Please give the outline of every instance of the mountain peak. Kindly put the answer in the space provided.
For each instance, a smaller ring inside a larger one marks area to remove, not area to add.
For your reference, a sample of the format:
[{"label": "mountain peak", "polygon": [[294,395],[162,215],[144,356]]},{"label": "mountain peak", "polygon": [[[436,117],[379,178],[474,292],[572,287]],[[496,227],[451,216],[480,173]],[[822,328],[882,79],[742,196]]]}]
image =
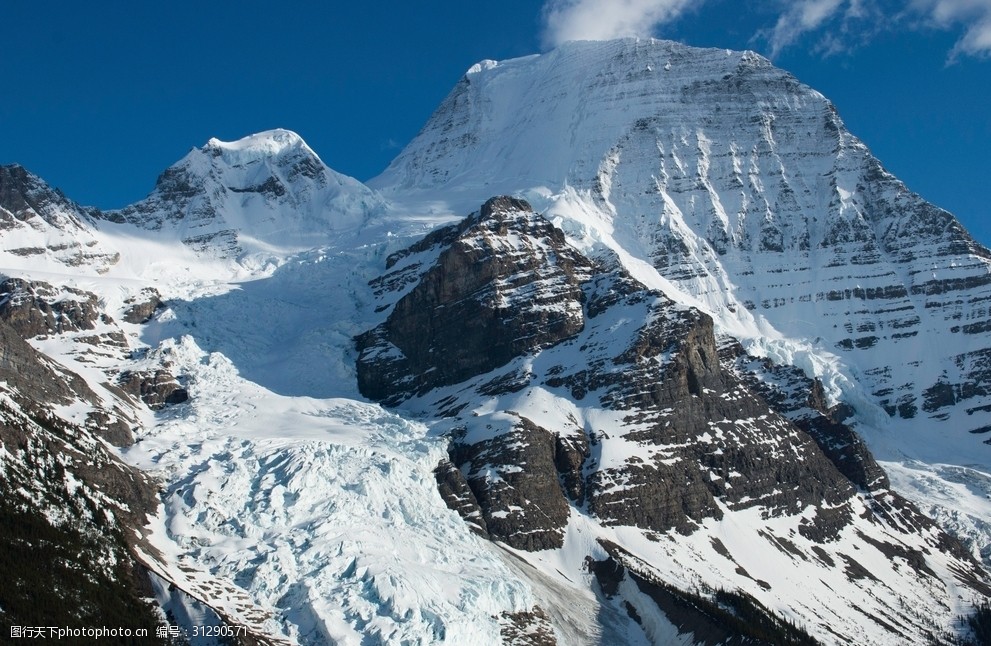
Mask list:
[{"label": "mountain peak", "polygon": [[128,222],[147,229],[169,228],[188,246],[197,251],[228,257],[237,257],[252,253],[270,254],[272,249],[304,249],[325,244],[329,236],[344,230],[356,228],[383,204],[380,197],[358,181],[329,169],[297,133],[283,129],[272,129],[226,143],[213,137],[201,148],[194,148],[183,158],[160,175],[154,191],[144,200],[121,210],[103,214],[107,220]]},{"label": "mountain peak", "polygon": [[315,154],[297,133],[284,129],[273,129],[250,135],[232,142],[227,142],[214,138],[209,139],[201,151],[216,157],[221,157],[229,164],[233,166],[240,166],[266,158],[279,157],[289,152],[302,151],[314,156]]},{"label": "mountain peak", "polygon": [[522,187],[592,187],[600,166],[618,142],[645,120],[668,129],[678,140],[692,138],[698,125],[715,125],[717,112],[741,116],[743,125],[774,110],[816,112],[823,98],[754,52],[696,48],[665,40],[627,38],[608,41],[570,41],[547,53],[500,61],[483,60],[470,68],[417,136],[371,185],[379,190],[443,189],[468,190],[479,203],[494,194],[515,192]]},{"label": "mountain peak", "polygon": [[79,205],[19,164],[0,165],[0,230],[4,235],[0,260],[6,268],[30,267],[36,269],[42,265],[57,271],[69,266],[75,268],[81,265],[93,265],[103,272],[118,261],[118,254],[94,237],[92,225],[96,210]]},{"label": "mountain peak", "polygon": [[[497,62],[483,61],[469,70],[410,144],[370,186],[396,201],[416,195],[462,204],[500,194],[523,196],[584,246],[605,245],[620,255],[627,270],[643,283],[681,297],[714,317],[718,328],[790,364],[809,344],[829,361],[808,371],[822,377],[831,400],[859,400],[858,413],[872,425],[902,424],[922,428],[926,419],[947,420],[966,432],[954,434],[954,455],[965,461],[991,427],[986,344],[978,335],[991,329],[986,309],[973,309],[991,295],[990,252],[976,244],[950,214],[924,201],[891,175],[842,122],[832,102],[754,52],[696,48],[668,41],[629,38],[610,41],[572,41],[544,54]],[[921,340],[940,337],[939,349]],[[937,302],[932,295],[958,293]],[[783,340],[768,342],[770,329]]]}]

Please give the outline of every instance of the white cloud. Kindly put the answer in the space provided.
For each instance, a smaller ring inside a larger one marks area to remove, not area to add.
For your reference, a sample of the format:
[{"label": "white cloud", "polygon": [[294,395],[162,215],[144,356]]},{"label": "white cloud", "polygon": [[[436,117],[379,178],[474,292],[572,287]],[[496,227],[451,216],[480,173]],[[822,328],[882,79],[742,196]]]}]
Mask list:
[{"label": "white cloud", "polygon": [[963,34],[950,54],[951,60],[960,55],[991,56],[991,0],[800,0],[791,3],[779,16],[773,28],[762,32],[758,36],[767,40],[772,58],[806,35],[816,33],[819,37],[818,44],[812,46],[813,50],[830,54],[850,49],[862,44],[880,31],[891,29],[909,29],[923,25],[943,30],[963,30]]},{"label": "white cloud", "polygon": [[[802,0],[791,4],[788,10],[780,15],[774,27],[770,32],[768,38],[772,57],[776,56],[781,50],[797,41],[803,34],[817,30],[826,22],[835,16],[845,3],[844,0]],[[860,2],[853,2],[854,11],[860,11]]]},{"label": "white cloud", "polygon": [[[949,56],[951,60],[963,55],[991,57],[991,0],[776,0],[779,12],[773,26],[758,33],[755,39],[766,42],[772,57],[801,41],[813,51],[826,55],[841,53],[862,46],[881,31],[918,28],[920,24],[937,29],[963,32]],[[705,4],[709,0],[545,0],[543,11],[544,28],[543,37],[545,46],[553,47],[570,40],[602,40],[628,36],[651,36],[660,27]],[[767,0],[749,0],[742,5],[761,12],[776,4]]]},{"label": "white cloud", "polygon": [[704,0],[547,0],[543,8],[544,26],[544,40],[546,45],[553,47],[570,40],[602,40],[630,36],[650,36],[658,26],[676,20],[688,7],[701,5]]},{"label": "white cloud", "polygon": [[944,29],[953,29],[963,26],[964,35],[959,39],[950,55],[951,59],[961,54],[977,56],[991,56],[991,0],[911,0],[910,9],[926,18],[936,27]]}]

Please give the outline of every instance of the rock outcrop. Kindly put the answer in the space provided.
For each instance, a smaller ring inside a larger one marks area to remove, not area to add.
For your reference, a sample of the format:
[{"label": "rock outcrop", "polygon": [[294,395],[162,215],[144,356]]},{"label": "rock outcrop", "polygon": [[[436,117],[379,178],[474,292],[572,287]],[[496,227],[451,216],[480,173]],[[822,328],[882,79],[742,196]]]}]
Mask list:
[{"label": "rock outcrop", "polygon": [[118,378],[118,385],[126,392],[139,399],[153,410],[160,410],[168,406],[186,402],[189,398],[188,392],[171,372],[166,367],[152,372],[138,371],[126,371],[121,373]]},{"label": "rock outcrop", "polygon": [[[452,420],[452,464],[460,469],[485,522],[480,524],[465,494],[456,497],[460,509],[491,536],[519,548],[533,550],[560,546],[571,504],[583,505],[605,524],[634,526],[659,533],[673,528],[689,533],[704,517],[721,517],[725,508],[738,509],[759,505],[773,514],[796,514],[810,506],[836,507],[849,498],[854,489],[807,434],[773,411],[721,365],[710,316],[682,307],[637,283],[612,260],[587,258],[566,244],[563,235],[520,200],[494,198],[461,224],[431,234],[419,244],[388,259],[391,271],[373,283],[392,304],[384,324],[357,339],[359,384],[365,394],[395,406],[411,398],[436,402],[434,411]],[[505,397],[542,383],[572,399],[607,411],[612,424],[545,428],[522,412],[510,409],[479,414],[468,409],[470,398],[461,393]],[[835,531],[844,514],[823,514],[818,531]]]},{"label": "rock outcrop", "polygon": [[9,278],[0,282],[0,317],[25,338],[95,329],[98,322],[113,322],[105,315],[100,312],[97,295],[72,288],[57,289],[48,283]]},{"label": "rock outcrop", "polygon": [[[411,273],[425,269],[414,287],[400,296],[383,325],[357,338],[359,388],[364,395],[393,403],[440,386],[455,384],[501,366],[518,356],[573,336],[584,327],[581,284],[590,270],[590,262],[566,245],[563,233],[535,215],[527,203],[506,197],[486,201],[479,213],[452,228],[433,233],[412,249],[389,257],[390,272],[374,283],[380,290],[403,285]],[[430,268],[423,268],[419,257],[444,244]]]},{"label": "rock outcrop", "polygon": [[15,400],[22,409],[35,416],[50,416],[43,412],[53,406],[67,406],[80,401],[89,409],[85,416],[85,426],[89,432],[117,446],[128,446],[133,440],[131,428],[133,423],[131,417],[116,405],[109,405],[93,391],[84,379],[60,366],[35,350],[23,339],[24,333],[38,329],[30,319],[19,321],[18,328],[8,322],[4,316],[0,317],[0,381],[4,381],[16,394]]},{"label": "rock outcrop", "polygon": [[35,264],[39,266],[49,263],[58,268],[91,266],[101,273],[119,261],[120,254],[100,241],[94,231],[94,219],[98,213],[95,209],[80,206],[19,165],[0,166],[0,236],[4,241],[3,254],[9,254],[7,264]]},{"label": "rock outcrop", "polygon": [[125,322],[135,324],[142,324],[146,323],[165,306],[157,289],[149,287],[142,290],[139,296],[128,299],[124,304],[128,306],[121,317]]}]

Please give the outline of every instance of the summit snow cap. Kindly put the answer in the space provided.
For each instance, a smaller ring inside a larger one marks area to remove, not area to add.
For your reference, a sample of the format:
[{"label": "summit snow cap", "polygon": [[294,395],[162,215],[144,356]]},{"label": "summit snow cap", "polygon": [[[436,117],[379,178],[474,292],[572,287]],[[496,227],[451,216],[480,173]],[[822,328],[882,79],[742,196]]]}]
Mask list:
[{"label": "summit snow cap", "polygon": [[161,174],[152,193],[144,200],[119,211],[105,213],[104,217],[113,221],[130,223],[144,229],[167,230],[197,253],[247,262],[253,265],[326,244],[344,231],[356,231],[374,214],[383,209],[384,202],[376,193],[355,179],[336,172],[325,165],[299,135],[289,130],[275,129],[251,135],[233,142],[224,142],[212,137],[202,148],[194,148],[184,157]]},{"label": "summit snow cap", "polygon": [[302,151],[317,156],[297,133],[284,129],[273,129],[250,135],[233,142],[225,142],[215,138],[210,138],[203,150],[223,157],[226,162],[233,166],[240,166],[267,158],[281,156],[288,152]]}]

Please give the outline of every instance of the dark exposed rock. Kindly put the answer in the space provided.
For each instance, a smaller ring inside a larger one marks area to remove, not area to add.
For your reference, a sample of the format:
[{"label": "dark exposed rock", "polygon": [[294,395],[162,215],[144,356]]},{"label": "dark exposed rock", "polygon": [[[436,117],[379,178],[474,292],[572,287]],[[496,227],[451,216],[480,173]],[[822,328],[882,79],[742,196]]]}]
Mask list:
[{"label": "dark exposed rock", "polygon": [[237,193],[258,193],[278,197],[285,195],[287,191],[284,185],[275,177],[270,177],[260,184],[243,188],[228,186],[227,189]]},{"label": "dark exposed rock", "polygon": [[9,278],[0,282],[0,318],[6,321],[25,338],[75,331],[94,329],[98,321],[113,322],[109,318],[100,314],[98,299],[94,294],[66,287],[59,290],[44,282],[32,282],[14,278]]},{"label": "dark exposed rock", "polygon": [[[675,465],[641,464],[631,461],[619,468],[598,470],[589,481],[590,496],[589,509],[607,525],[629,525],[662,532],[672,527],[687,534],[697,527],[695,523],[706,517],[722,518],[722,513],[714,498],[701,479],[696,466],[679,463]],[[624,489],[619,483],[629,483]]]},{"label": "dark exposed rock", "polygon": [[[5,622],[20,625],[101,625],[105,622],[154,630],[159,620],[148,603],[147,580],[131,551],[139,542],[144,553],[152,553],[138,533],[158,507],[157,488],[147,476],[119,460],[97,437],[122,445],[131,443],[130,430],[119,410],[100,410],[98,399],[81,378],[55,366],[34,349],[5,321],[0,320],[0,429],[0,449],[5,453],[0,480],[0,568],[5,574],[0,596]],[[58,416],[56,409],[81,400],[95,408],[81,427]]]},{"label": "dark exposed rock", "polygon": [[182,242],[197,252],[206,252],[212,249],[219,251],[224,255],[233,256],[243,251],[238,241],[238,232],[233,229],[225,229],[219,231],[183,238]]},{"label": "dark exposed rock", "polygon": [[532,212],[528,204],[512,198],[493,198],[463,224],[435,234],[435,239],[452,239],[433,265],[420,276],[418,284],[397,301],[384,324],[357,338],[359,390],[366,396],[393,405],[409,397],[440,386],[458,383],[503,365],[518,356],[573,336],[584,326],[581,283],[591,263],[565,243],[563,233]]},{"label": "dark exposed rock", "polygon": [[555,464],[556,436],[525,418],[516,418],[508,432],[494,433],[487,429],[470,429],[467,433],[491,437],[468,443],[465,437],[455,438],[452,448],[452,462],[464,471],[467,483],[478,502],[489,535],[494,539],[503,541],[515,548],[533,551],[561,547],[563,543],[563,529],[571,511],[561,489]]},{"label": "dark exposed rock", "polygon": [[124,312],[122,317],[125,322],[136,324],[142,324],[147,322],[164,306],[159,293],[155,288],[144,288],[141,293],[141,296],[129,299],[124,303],[129,306]]},{"label": "dark exposed rock", "polygon": [[809,379],[799,368],[777,365],[766,359],[749,356],[738,342],[732,341],[720,347],[720,357],[724,365],[733,372],[754,392],[758,394],[778,413],[787,418],[808,433],[842,474],[865,491],[883,491],[890,487],[887,476],[876,462],[860,436],[847,425],[842,423],[842,411],[830,411],[821,382],[817,379]]},{"label": "dark exposed rock", "polygon": [[96,408],[90,415],[87,426],[94,434],[118,446],[128,446],[133,440],[129,425],[120,410],[108,411],[103,409],[100,400],[81,377],[56,365],[32,348],[10,324],[0,317],[0,382],[6,382],[13,392],[13,396],[24,411],[31,415],[42,415],[45,408],[54,405],[67,405],[81,399]]},{"label": "dark exposed rock", "polygon": [[79,343],[84,343],[91,346],[95,349],[99,348],[108,349],[112,348],[125,349],[129,347],[126,336],[122,332],[116,331],[111,331],[98,334],[82,336],[77,336],[73,339]]},{"label": "dark exposed rock", "polygon": [[173,374],[166,369],[158,369],[153,372],[131,371],[125,371],[118,376],[118,383],[125,391],[140,399],[153,410],[159,410],[167,406],[182,403],[189,399],[188,392],[179,382]]},{"label": "dark exposed rock", "polygon": [[51,362],[45,359],[34,350],[9,323],[0,319],[0,380],[6,381],[19,392],[29,393],[39,400],[62,405],[71,403],[77,393],[87,387],[77,376],[60,370]]},{"label": "dark exposed rock", "polygon": [[929,567],[924,554],[920,551],[903,545],[887,541],[879,541],[868,536],[862,532],[858,532],[858,536],[864,541],[874,546],[886,556],[890,559],[896,558],[900,558],[914,570],[918,572],[923,572],[935,578],[937,575]]},{"label": "dark exposed rock", "polygon": [[797,513],[807,505],[838,504],[853,492],[848,482],[831,466],[808,436],[771,411],[720,365],[710,318],[694,310],[680,310],[660,301],[628,349],[612,360],[612,371],[591,363],[590,369],[595,371],[594,386],[605,391],[601,398],[603,404],[618,411],[629,411],[624,418],[625,439],[652,449],[656,456],[651,460],[632,459],[619,466],[596,465],[589,479],[589,509],[609,524],[629,524],[662,532],[672,527],[688,532],[704,517],[722,517],[716,498],[724,500],[732,509],[760,505],[775,513]]},{"label": "dark exposed rock", "polygon": [[585,568],[594,575],[599,586],[604,595],[608,598],[614,597],[619,591],[619,587],[626,576],[626,569],[618,560],[611,558],[607,558],[603,560],[596,560],[589,556],[585,559]]},{"label": "dark exposed rock", "polygon": [[132,425],[128,422],[126,416],[117,408],[111,413],[99,409],[91,412],[87,415],[85,426],[93,435],[104,438],[114,446],[129,446],[133,441]]},{"label": "dark exposed rock", "polygon": [[[142,568],[129,552],[128,540],[133,540],[133,530],[146,524],[144,513],[157,505],[153,488],[136,473],[109,457],[101,447],[81,453],[82,446],[67,444],[49,437],[43,426],[30,423],[0,404],[0,441],[19,466],[6,466],[0,486],[0,570],[4,571],[4,585],[0,587],[0,603],[4,610],[4,625],[48,626],[111,625],[145,628],[151,636],[161,620],[149,602],[152,593]],[[88,478],[94,473],[115,479],[101,483]],[[19,435],[22,443],[8,442],[10,430]],[[68,481],[75,483],[74,490],[65,488]],[[83,464],[91,465],[86,471],[76,468]]]},{"label": "dark exposed rock", "polygon": [[[582,429],[558,436],[510,410],[497,418],[465,414],[469,400],[454,394],[442,396],[436,411],[460,429],[452,438],[451,463],[463,473],[491,536],[525,550],[560,546],[570,504],[583,505],[605,525],[631,525],[655,532],[693,531],[703,519],[723,516],[719,500],[732,509],[760,506],[771,514],[796,514],[812,505],[822,512],[807,522],[807,532],[832,537],[851,516],[843,504],[855,491],[807,434],[773,411],[721,364],[710,317],[674,303],[634,281],[611,256],[590,260],[565,244],[563,235],[517,200],[500,198],[489,201],[478,215],[434,233],[412,247],[389,257],[390,272],[373,283],[387,307],[391,292],[398,294],[384,324],[358,338],[358,375],[363,394],[393,404],[447,385],[471,383],[466,392],[495,397],[529,388],[533,377],[515,359],[540,355],[539,373],[549,388],[563,388],[576,400],[590,399],[616,415],[617,427]],[[631,443],[642,448],[619,462],[602,460],[616,451],[603,448]],[[475,510],[465,494],[444,497],[470,519]],[[579,363],[557,363],[572,354],[577,348],[585,359]],[[444,486],[457,490],[447,475]]]},{"label": "dark exposed rock", "polygon": [[577,433],[565,437],[557,436],[555,440],[555,465],[560,476],[563,488],[566,494],[576,505],[580,506],[585,502],[586,494],[586,487],[584,475],[584,467],[590,455],[590,448],[587,436],[580,429]]},{"label": "dark exposed rock", "polygon": [[[618,583],[629,576],[643,596],[636,597],[636,604],[651,603],[677,628],[679,635],[691,634],[693,643],[708,646],[755,646],[776,644],[803,645],[815,645],[819,643],[804,631],[774,613],[751,596],[738,592],[715,590],[688,592],[664,583],[648,572],[638,568],[638,560],[615,543],[599,540],[610,556],[602,561],[587,560],[587,567],[595,576],[604,594],[611,597],[618,595]],[[642,608],[640,614],[645,614],[646,608]]]},{"label": "dark exposed rock", "polygon": [[[944,380],[940,380],[928,388],[923,392],[924,402],[922,407],[925,412],[935,412],[942,408],[952,406],[958,402],[972,397],[975,393],[967,391],[976,387],[976,384],[952,384]],[[986,389],[981,388],[982,392]]]},{"label": "dark exposed rock", "polygon": [[462,472],[449,461],[444,460],[435,468],[434,473],[441,496],[449,508],[457,512],[466,522],[472,531],[486,538],[489,536],[481,508]]},{"label": "dark exposed rock", "polygon": [[25,257],[42,256],[69,267],[89,265],[102,272],[120,260],[119,253],[106,247],[93,235],[92,223],[100,215],[96,209],[83,207],[66,198],[60,191],[49,186],[41,179],[16,164],[0,167],[0,235],[8,231],[21,230],[34,244],[19,242],[25,246],[16,247],[10,240],[5,241],[5,248],[8,252]]},{"label": "dark exposed rock", "polygon": [[816,515],[811,519],[804,519],[800,522],[798,530],[801,535],[814,542],[824,543],[836,540],[841,530],[848,526],[852,520],[852,511],[848,505],[834,506],[821,506],[817,511]]},{"label": "dark exposed rock", "polygon": [[[807,378],[799,368],[777,365],[769,360],[749,356],[738,342],[728,341],[720,349],[720,356],[724,366],[735,374],[776,411],[807,432],[841,473],[868,495],[865,500],[875,517],[894,529],[905,533],[934,534],[939,537],[940,550],[951,554],[972,571],[979,571],[980,567],[960,542],[939,529],[933,520],[926,516],[913,504],[891,489],[888,477],[877,463],[860,436],[845,422],[854,412],[844,403],[829,408],[820,380]],[[815,520],[801,523],[799,530],[803,536],[818,542],[831,540],[849,521],[849,509],[821,509]],[[901,556],[915,569],[928,571],[916,552],[911,554],[902,547],[879,547],[884,554]],[[972,586],[979,589],[986,586],[979,576],[968,575]],[[819,557],[830,561],[822,552]]]},{"label": "dark exposed rock", "polygon": [[535,606],[530,611],[510,612],[503,612],[499,618],[501,626],[500,635],[502,639],[502,643],[508,646],[554,646],[558,643],[549,617],[541,607]]},{"label": "dark exposed rock", "polygon": [[[44,182],[21,166],[15,165],[0,165],[0,212],[5,211],[20,221],[26,221],[33,217],[40,217],[50,224],[62,227],[66,223],[54,215],[55,211],[70,218],[75,225],[81,225],[80,216],[87,216],[83,209],[65,197],[59,190],[50,188]],[[4,224],[4,213],[0,218],[0,229],[11,228],[9,224]]]}]

